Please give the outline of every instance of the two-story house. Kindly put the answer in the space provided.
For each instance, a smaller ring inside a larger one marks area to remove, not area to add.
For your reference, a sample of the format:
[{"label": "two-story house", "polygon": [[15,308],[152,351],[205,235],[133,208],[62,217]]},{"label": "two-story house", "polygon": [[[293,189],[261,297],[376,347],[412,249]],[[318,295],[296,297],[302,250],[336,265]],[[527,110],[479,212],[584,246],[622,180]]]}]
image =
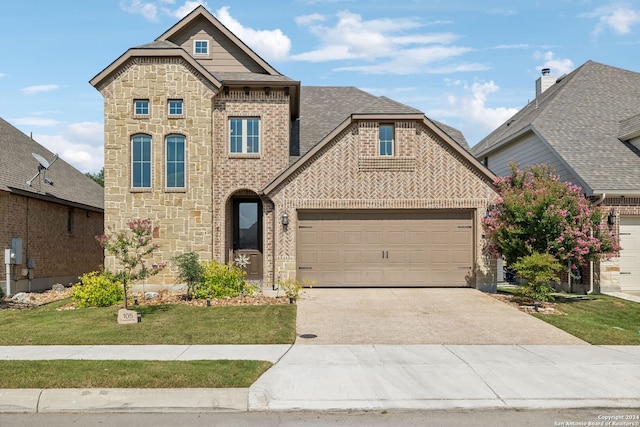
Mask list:
[{"label": "two-story house", "polygon": [[[561,180],[568,181],[580,186],[585,194],[604,214],[604,229],[620,236],[621,252],[611,259],[582,267],[583,288],[612,292],[640,292],[640,73],[622,69],[590,61],[570,73],[559,77],[552,76],[549,69],[544,69],[536,84],[536,97],[512,117],[472,148],[472,153],[497,175],[509,174],[509,162],[514,161],[522,167],[535,164],[550,164],[555,168]],[[573,290],[581,290],[569,283]]]},{"label": "two-story house", "polygon": [[[461,133],[425,117],[422,112],[384,97],[377,97],[353,87],[308,87],[279,73],[242,42],[201,5],[151,43],[129,49],[89,82],[104,95],[105,137],[105,223],[122,228],[128,218],[150,218],[158,227],[159,256],[165,261],[178,254],[193,250],[204,260],[232,261],[241,257],[249,260],[247,277],[268,284],[291,277],[315,280],[318,286],[478,286],[495,281],[494,269],[485,257],[480,221],[495,196],[492,185],[493,175],[470,155]],[[166,284],[174,283],[175,272],[168,268],[153,280]],[[114,260],[107,256],[106,265],[114,267]]]}]

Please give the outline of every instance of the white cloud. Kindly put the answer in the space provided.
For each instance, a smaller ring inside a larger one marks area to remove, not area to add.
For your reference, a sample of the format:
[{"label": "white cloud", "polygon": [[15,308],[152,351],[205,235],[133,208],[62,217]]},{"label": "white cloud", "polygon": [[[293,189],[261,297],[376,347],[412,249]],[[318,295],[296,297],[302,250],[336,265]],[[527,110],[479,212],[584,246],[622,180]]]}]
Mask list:
[{"label": "white cloud", "polygon": [[459,118],[465,120],[465,127],[461,129],[467,138],[471,141],[475,136],[487,134],[498,127],[518,111],[516,108],[509,108],[503,107],[491,108],[486,105],[490,94],[497,92],[501,89],[493,81],[485,82],[476,82],[470,85],[462,81],[458,81],[453,84],[462,87],[465,94],[461,96],[449,95],[447,98],[448,108],[447,112],[439,111],[439,115]]},{"label": "white cloud", "polygon": [[42,127],[51,126],[57,126],[60,122],[56,120],[52,119],[43,118],[35,117],[23,117],[21,118],[11,119],[12,123],[23,126],[44,126]]},{"label": "white cloud", "polygon": [[59,88],[59,85],[51,84],[47,84],[49,85],[37,85],[31,86],[21,89],[21,92],[25,94],[26,95],[32,95],[44,92],[47,92],[55,90]]},{"label": "white cloud", "polygon": [[181,19],[193,11],[197,7],[201,5],[208,9],[208,5],[206,1],[202,0],[203,1],[186,1],[183,6],[180,7],[174,11],[168,11],[169,14],[179,19]]},{"label": "white cloud", "polygon": [[318,15],[310,15],[297,18],[297,22],[308,27],[309,31],[318,38],[320,45],[317,49],[290,56],[294,61],[319,62],[354,60],[360,60],[368,63],[340,67],[334,71],[355,71],[376,74],[408,74],[436,72],[438,68],[444,67],[448,70],[486,69],[480,64],[465,65],[448,64],[451,60],[471,51],[471,48],[452,45],[459,36],[450,32],[430,33],[418,32],[425,24],[416,19],[410,18],[364,20],[361,15],[347,11],[342,11],[336,14],[337,22],[332,26],[326,25],[324,16]]},{"label": "white cloud", "polygon": [[6,77],[7,75],[8,74],[2,73],[0,73],[0,78]]},{"label": "white cloud", "polygon": [[596,9],[592,12],[581,15],[582,17],[593,18],[598,18],[599,21],[594,30],[593,34],[597,36],[603,32],[606,28],[609,28],[619,35],[629,34],[633,25],[640,23],[640,10],[636,10],[630,5],[626,3],[611,3],[608,5],[602,6]]},{"label": "white cloud", "polygon": [[544,52],[540,52],[538,51],[534,53],[534,59],[543,61],[543,65],[537,68],[540,70],[543,68],[550,68],[552,75],[560,76],[566,74],[570,73],[575,67],[573,62],[569,59],[558,59],[554,57],[554,53],[550,51]]},{"label": "white cloud", "polygon": [[34,139],[64,160],[72,165],[83,173],[90,172],[94,173],[99,171],[104,165],[103,127],[102,123],[88,122],[70,124],[62,135],[33,134]]},{"label": "white cloud", "polygon": [[288,57],[291,46],[291,41],[280,29],[272,30],[257,30],[244,26],[231,16],[229,12],[229,7],[226,6],[219,9],[215,14],[216,18],[234,34],[266,60],[283,60]]},{"label": "white cloud", "polygon": [[313,14],[301,16],[295,18],[295,22],[299,25],[303,26],[307,26],[321,21],[325,21],[326,18],[323,15],[316,13]]},{"label": "white cloud", "polygon": [[146,19],[150,21],[154,22],[158,21],[158,7],[152,2],[144,2],[140,0],[130,0],[126,1],[122,1],[120,5],[123,10],[129,13],[142,15]]}]

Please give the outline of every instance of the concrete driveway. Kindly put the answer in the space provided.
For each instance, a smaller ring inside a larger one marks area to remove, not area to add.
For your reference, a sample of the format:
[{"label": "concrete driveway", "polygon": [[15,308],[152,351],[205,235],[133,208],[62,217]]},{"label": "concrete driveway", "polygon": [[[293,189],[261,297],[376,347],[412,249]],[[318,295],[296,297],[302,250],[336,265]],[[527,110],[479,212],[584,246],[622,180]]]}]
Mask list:
[{"label": "concrete driveway", "polygon": [[513,307],[501,302],[478,290],[466,288],[447,289],[439,288],[328,289],[314,288],[305,290],[298,303],[296,344],[432,344],[551,345],[586,345],[587,343],[571,335]]}]

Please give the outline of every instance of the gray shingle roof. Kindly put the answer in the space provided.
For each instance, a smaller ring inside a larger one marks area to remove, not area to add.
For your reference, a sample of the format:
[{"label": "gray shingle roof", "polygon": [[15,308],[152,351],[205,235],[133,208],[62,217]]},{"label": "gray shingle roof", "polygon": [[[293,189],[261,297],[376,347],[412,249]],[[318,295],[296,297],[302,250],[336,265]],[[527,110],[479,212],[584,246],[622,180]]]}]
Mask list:
[{"label": "gray shingle roof", "polygon": [[[301,86],[300,95],[300,121],[293,126],[299,125],[299,149],[291,150],[294,157],[303,155],[307,152],[316,144],[353,114],[423,114],[421,111],[382,96],[378,97],[354,87],[310,86]],[[468,146],[461,132],[441,123],[433,122],[464,148],[468,150]]]},{"label": "gray shingle roof", "polygon": [[640,73],[589,61],[561,79],[471,149],[476,156],[502,144],[511,137],[529,128],[540,135],[593,191],[640,192],[640,157],[619,139],[621,122],[637,115],[640,110]]},{"label": "gray shingle roof", "polygon": [[46,178],[54,182],[53,186],[44,183],[42,177],[36,178],[30,187],[27,183],[38,171],[38,163],[31,153],[39,154],[51,163],[55,155],[0,117],[0,191],[19,191],[31,193],[38,197],[44,197],[52,201],[62,203],[69,202],[102,210],[104,206],[104,192],[102,187],[61,159],[57,159],[46,172]]}]

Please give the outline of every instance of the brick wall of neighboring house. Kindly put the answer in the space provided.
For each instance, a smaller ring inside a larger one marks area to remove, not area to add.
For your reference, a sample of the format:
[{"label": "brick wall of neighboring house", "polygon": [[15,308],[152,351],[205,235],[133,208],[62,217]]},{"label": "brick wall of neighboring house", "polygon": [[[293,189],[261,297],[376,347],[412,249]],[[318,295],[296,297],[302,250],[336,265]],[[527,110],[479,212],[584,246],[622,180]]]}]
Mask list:
[{"label": "brick wall of neighboring house", "polygon": [[[17,281],[11,283],[12,294],[22,291],[30,290],[41,290],[50,288],[52,284],[59,283],[66,285],[76,282],[79,275],[90,271],[99,270],[103,264],[103,251],[95,237],[103,232],[103,215],[99,213],[8,193],[0,191],[0,240],[4,256],[4,249],[10,248],[12,238],[22,238],[22,264],[16,265],[12,275]],[[30,285],[26,276],[22,274],[30,257],[35,261],[35,266],[32,270],[32,279]],[[4,273],[0,281],[5,282]]]},{"label": "brick wall of neighboring house", "polygon": [[[211,107],[215,89],[206,84],[204,79],[199,79],[197,73],[180,59],[136,58],[116,76],[99,88],[104,98],[105,130],[105,225],[120,229],[125,228],[128,220],[135,218],[148,218],[159,227],[158,237],[153,241],[161,246],[154,257],[154,262],[167,262],[169,266],[158,275],[149,279],[147,283],[173,283],[174,273],[169,259],[175,255],[194,250],[203,260],[211,259],[213,232],[213,214],[218,208],[213,202],[212,124]],[[149,190],[131,189],[131,137],[140,132],[152,137],[152,184]],[[178,133],[186,137],[186,189],[165,189],[165,136]],[[150,114],[144,118],[133,115],[134,99],[149,99]],[[183,116],[176,118],[169,118],[168,99],[183,99]],[[108,255],[105,260],[106,268],[118,268],[114,258]]]},{"label": "brick wall of neighboring house", "polygon": [[[611,197],[605,199],[601,206],[603,217],[602,225],[604,230],[608,230],[619,237],[620,235],[620,218],[626,216],[640,216],[640,198]],[[597,275],[593,275],[596,279],[596,283],[599,287],[600,291],[607,291],[620,292],[620,256],[614,256],[609,260],[604,260],[600,262],[596,270]],[[614,225],[607,225],[607,215],[611,212],[615,213]]]},{"label": "brick wall of neighboring house", "polygon": [[495,283],[495,261],[484,254],[485,241],[482,236],[481,220],[488,205],[496,196],[490,183],[470,166],[463,157],[421,123],[407,122],[395,122],[396,133],[395,140],[397,155],[391,158],[377,157],[378,122],[361,122],[354,124],[339,135],[270,194],[275,204],[275,218],[287,213],[290,223],[286,230],[281,227],[276,228],[275,266],[277,275],[283,278],[295,277],[296,233],[297,209],[466,209],[475,211],[476,246],[475,250],[476,266],[476,282],[480,287],[484,283]]}]

